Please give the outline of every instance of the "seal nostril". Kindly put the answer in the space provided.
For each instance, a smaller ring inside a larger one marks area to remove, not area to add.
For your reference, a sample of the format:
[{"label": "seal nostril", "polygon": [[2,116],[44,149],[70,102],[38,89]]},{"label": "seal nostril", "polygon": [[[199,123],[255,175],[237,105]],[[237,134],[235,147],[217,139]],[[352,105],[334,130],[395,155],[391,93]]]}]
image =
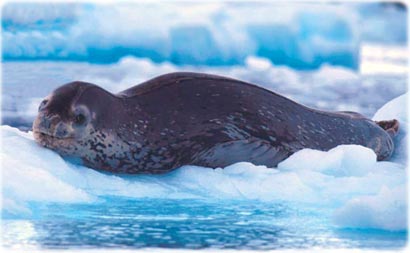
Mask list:
[{"label": "seal nostril", "polygon": [[41,127],[47,130],[50,129],[51,123],[51,121],[49,117],[45,116],[43,118],[42,116],[40,123],[40,127]]},{"label": "seal nostril", "polygon": [[63,138],[67,137],[69,133],[67,128],[65,124],[63,123],[59,123],[56,128],[56,129],[55,133],[56,137]]}]

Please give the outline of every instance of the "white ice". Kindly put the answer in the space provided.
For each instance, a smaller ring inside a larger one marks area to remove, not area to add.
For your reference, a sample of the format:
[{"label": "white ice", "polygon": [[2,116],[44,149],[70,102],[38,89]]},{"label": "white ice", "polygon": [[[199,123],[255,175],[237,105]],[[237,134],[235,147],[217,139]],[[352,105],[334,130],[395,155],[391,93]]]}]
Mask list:
[{"label": "white ice", "polygon": [[407,94],[389,102],[376,113],[375,119],[398,119],[401,124],[399,139],[396,143],[396,151],[392,161],[377,162],[375,154],[367,148],[354,145],[343,145],[326,152],[307,149],[299,151],[278,165],[278,168],[268,168],[245,162],[234,164],[225,168],[212,169],[192,166],[186,166],[166,175],[151,175],[121,176],[103,173],[84,167],[69,163],[52,151],[38,146],[34,141],[31,133],[25,133],[8,126],[1,126],[2,144],[1,156],[3,180],[3,211],[8,214],[19,216],[30,216],[31,212],[29,204],[33,202],[61,202],[65,203],[97,201],[100,197],[113,195],[137,198],[200,198],[272,201],[281,201],[327,207],[334,209],[334,221],[336,225],[343,227],[384,229],[389,230],[405,230],[407,225],[406,162],[406,141],[407,112],[406,108]]}]

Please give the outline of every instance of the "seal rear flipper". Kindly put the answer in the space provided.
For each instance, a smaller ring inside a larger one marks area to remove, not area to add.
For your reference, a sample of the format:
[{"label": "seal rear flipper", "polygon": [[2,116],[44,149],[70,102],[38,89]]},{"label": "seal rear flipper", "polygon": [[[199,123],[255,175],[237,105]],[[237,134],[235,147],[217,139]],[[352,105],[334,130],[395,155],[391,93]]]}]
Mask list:
[{"label": "seal rear flipper", "polygon": [[256,165],[265,165],[269,167],[276,167],[278,163],[287,158],[290,154],[289,152],[279,147],[272,146],[270,143],[259,139],[252,140],[243,140],[231,141],[223,143],[220,143],[194,156],[193,165],[216,168],[217,167],[224,167],[239,162],[250,162]]},{"label": "seal rear flipper", "polygon": [[394,119],[393,120],[379,121],[375,121],[375,123],[381,127],[383,129],[392,137],[396,136],[398,132],[399,128],[399,124],[398,120]]}]

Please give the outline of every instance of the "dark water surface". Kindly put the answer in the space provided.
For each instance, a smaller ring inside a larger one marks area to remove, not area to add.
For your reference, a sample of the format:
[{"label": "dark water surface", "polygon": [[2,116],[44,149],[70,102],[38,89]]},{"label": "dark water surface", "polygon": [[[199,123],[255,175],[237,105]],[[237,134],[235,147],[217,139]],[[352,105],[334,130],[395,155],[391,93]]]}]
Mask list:
[{"label": "dark water surface", "polygon": [[6,247],[51,248],[144,248],[148,247],[201,249],[205,248],[228,249],[287,249],[319,247],[324,248],[346,248],[399,249],[406,245],[407,232],[390,232],[375,230],[367,230],[341,229],[330,225],[331,213],[326,208],[304,207],[299,208],[285,203],[264,203],[257,201],[211,201],[199,200],[129,199],[117,198],[107,198],[92,204],[38,204],[30,206],[34,216],[29,220],[15,220],[12,216],[4,218],[2,226],[3,232],[3,242]]}]

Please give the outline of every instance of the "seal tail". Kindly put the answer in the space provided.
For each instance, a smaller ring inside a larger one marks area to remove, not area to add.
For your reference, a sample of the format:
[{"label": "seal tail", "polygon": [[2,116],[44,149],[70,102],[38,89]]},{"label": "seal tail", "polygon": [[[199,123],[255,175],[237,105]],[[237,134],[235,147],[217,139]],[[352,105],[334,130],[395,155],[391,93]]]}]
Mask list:
[{"label": "seal tail", "polygon": [[374,122],[378,125],[388,133],[392,138],[397,135],[399,128],[399,124],[398,120],[394,119],[392,120],[386,120],[380,121],[376,121]]}]

